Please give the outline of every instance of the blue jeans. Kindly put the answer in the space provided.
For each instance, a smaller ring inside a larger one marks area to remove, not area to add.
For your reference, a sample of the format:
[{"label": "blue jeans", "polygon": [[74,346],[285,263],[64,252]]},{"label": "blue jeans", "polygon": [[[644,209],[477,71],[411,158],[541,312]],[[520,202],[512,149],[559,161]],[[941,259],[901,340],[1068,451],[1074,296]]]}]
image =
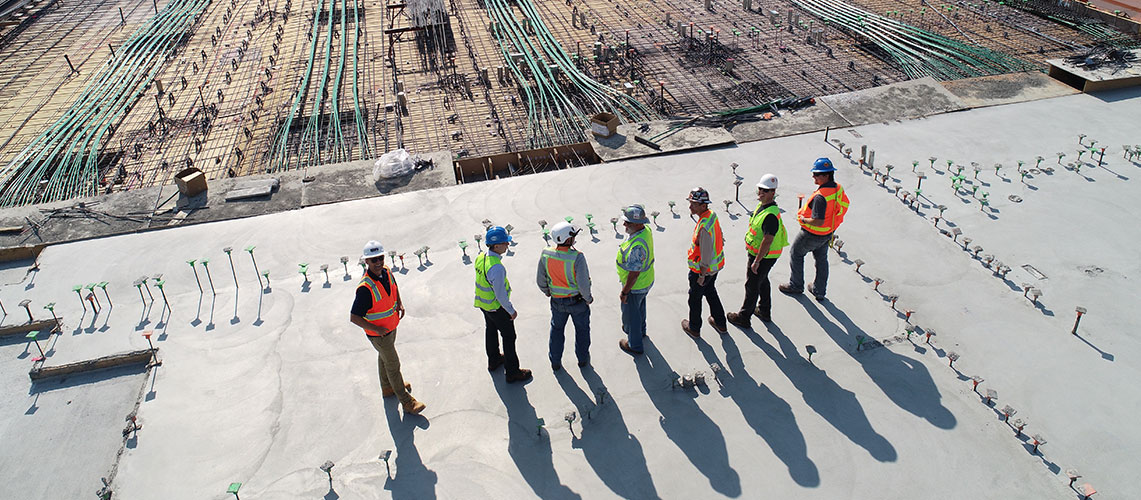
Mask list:
[{"label": "blue jeans", "polygon": [[805,257],[808,253],[812,253],[815,261],[814,295],[825,296],[829,271],[827,257],[829,248],[828,244],[833,235],[818,235],[802,230],[798,235],[791,247],[790,264],[791,271],[790,275],[789,286],[795,290],[804,291],[804,265]]},{"label": "blue jeans", "polygon": [[589,363],[590,329],[590,309],[588,304],[580,298],[551,298],[550,303],[552,316],[550,333],[549,356],[552,363],[561,365],[561,361],[565,342],[565,327],[569,318],[573,321],[575,329],[575,353],[579,363]]},{"label": "blue jeans", "polygon": [[643,338],[646,332],[646,300],[648,292],[641,293],[631,292],[627,297],[626,303],[621,303],[622,323],[622,329],[628,336],[628,344],[631,349],[639,352],[643,351]]}]

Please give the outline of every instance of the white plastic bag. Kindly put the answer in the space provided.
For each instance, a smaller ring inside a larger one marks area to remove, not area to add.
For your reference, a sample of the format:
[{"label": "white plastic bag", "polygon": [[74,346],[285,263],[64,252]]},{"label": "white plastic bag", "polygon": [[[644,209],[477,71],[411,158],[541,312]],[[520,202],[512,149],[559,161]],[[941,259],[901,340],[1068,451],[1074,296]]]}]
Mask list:
[{"label": "white plastic bag", "polygon": [[415,169],[415,159],[404,149],[399,149],[386,153],[379,158],[374,165],[373,174],[374,182],[378,182],[383,178],[394,178],[404,176],[412,173]]}]

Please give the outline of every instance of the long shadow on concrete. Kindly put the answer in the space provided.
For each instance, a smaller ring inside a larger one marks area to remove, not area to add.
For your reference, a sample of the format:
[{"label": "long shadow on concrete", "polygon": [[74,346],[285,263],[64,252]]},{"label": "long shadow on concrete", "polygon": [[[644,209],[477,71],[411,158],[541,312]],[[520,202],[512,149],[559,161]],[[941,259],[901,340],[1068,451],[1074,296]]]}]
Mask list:
[{"label": "long shadow on concrete", "polygon": [[848,316],[828,300],[820,303],[824,310],[836,320],[838,324],[827,318],[822,310],[812,305],[811,301],[803,296],[797,299],[838,346],[854,358],[878,387],[899,407],[927,421],[938,428],[947,429],[954,428],[957,422],[956,418],[941,402],[941,395],[926,367],[920,362],[888,349],[877,349],[873,355],[854,352],[857,334],[866,338],[873,338],[853,322]]},{"label": "long shadow on concrete", "polygon": [[524,478],[537,496],[544,499],[582,498],[561,482],[553,465],[552,451],[549,434],[538,427],[536,411],[529,401],[524,385],[508,385],[502,376],[492,376],[494,385],[508,412],[509,454]]},{"label": "long shadow on concrete", "polygon": [[[723,392],[737,405],[746,421],[769,446],[772,451],[787,467],[790,477],[799,485],[805,487],[817,487],[820,483],[819,472],[815,464],[807,455],[806,442],[789,404],[764,385],[756,382],[746,370],[743,359],[732,335],[719,335],[726,354],[725,369],[718,376]],[[713,363],[717,361],[713,350],[705,341],[700,339],[696,342],[707,362]]]},{"label": "long shadow on concrete", "polygon": [[624,498],[659,498],[648,469],[642,447],[636,437],[629,432],[616,401],[606,395],[604,383],[591,366],[587,366],[581,371],[592,395],[601,392],[601,402],[592,400],[590,395],[582,390],[565,369],[555,373],[556,378],[563,390],[576,408],[581,426],[581,436],[572,436],[572,448],[579,449],[598,476],[614,494]]},{"label": "long shadow on concrete", "polygon": [[435,486],[437,482],[437,474],[424,465],[414,441],[414,432],[416,428],[427,428],[429,424],[428,420],[418,415],[403,414],[399,409],[400,404],[393,398],[387,398],[384,403],[389,430],[396,448],[396,475],[387,480],[384,488],[390,491],[393,499],[405,498],[410,499],[436,499]]},{"label": "long shadow on concrete", "polygon": [[659,423],[669,438],[675,443],[698,470],[708,478],[710,486],[720,494],[731,497],[738,497],[742,493],[739,475],[729,464],[724,436],[716,424],[697,405],[694,393],[690,391],[672,391],[670,381],[675,375],[673,370],[651,343],[646,343],[644,354],[635,358],[636,367],[643,387],[660,414]]},{"label": "long shadow on concrete", "polygon": [[894,462],[897,458],[897,452],[889,441],[875,431],[853,392],[846,390],[823,371],[803,358],[794,345],[777,325],[770,323],[765,326],[779,346],[779,350],[768,344],[756,332],[746,331],[748,338],[771,358],[777,366],[801,393],[806,404],[854,443],[865,449],[875,459],[882,462]]}]

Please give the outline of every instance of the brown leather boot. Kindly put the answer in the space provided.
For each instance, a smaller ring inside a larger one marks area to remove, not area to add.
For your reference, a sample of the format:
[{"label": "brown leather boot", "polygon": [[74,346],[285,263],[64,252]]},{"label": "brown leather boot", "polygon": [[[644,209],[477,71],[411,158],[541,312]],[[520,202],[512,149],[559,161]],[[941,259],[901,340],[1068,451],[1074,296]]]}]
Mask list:
[{"label": "brown leather boot", "polygon": [[[382,397],[391,397],[395,395],[395,391],[392,389],[382,389]],[[404,385],[406,392],[411,392],[411,384],[406,382]]]},{"label": "brown leather boot", "polygon": [[418,401],[414,398],[411,398],[409,401],[402,403],[403,409],[406,414],[418,414],[425,409],[426,405]]}]

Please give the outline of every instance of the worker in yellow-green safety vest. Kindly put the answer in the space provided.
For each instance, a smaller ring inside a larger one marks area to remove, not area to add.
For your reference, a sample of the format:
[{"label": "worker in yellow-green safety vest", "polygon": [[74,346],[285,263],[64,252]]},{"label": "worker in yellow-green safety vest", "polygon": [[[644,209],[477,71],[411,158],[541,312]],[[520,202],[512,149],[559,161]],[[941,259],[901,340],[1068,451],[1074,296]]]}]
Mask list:
[{"label": "worker in yellow-green safety vest", "polygon": [[781,292],[791,295],[801,294],[805,290],[804,269],[804,258],[809,252],[814,255],[816,274],[814,283],[808,285],[807,290],[819,301],[825,300],[828,275],[827,253],[833,234],[843,221],[849,208],[849,201],[844,189],[834,181],[835,168],[829,158],[818,158],[812,168],[814,183],[819,186],[808,201],[801,206],[797,214],[797,220],[802,228],[792,245],[790,256],[790,281],[779,286]]},{"label": "worker in yellow-green safety vest", "polygon": [[[495,371],[499,366],[504,365],[506,380],[509,383],[531,380],[531,370],[520,368],[515,346],[516,334],[514,323],[517,313],[510,301],[510,286],[502,260],[502,256],[507,250],[512,239],[503,227],[495,226],[489,228],[485,235],[487,251],[477,256],[474,267],[476,272],[474,305],[481,310],[485,320],[485,346],[488,359],[488,371]],[[503,342],[503,352],[499,352],[499,341],[501,335]]]},{"label": "worker in yellow-green safety vest", "polygon": [[562,369],[561,361],[565,340],[565,329],[568,318],[573,320],[575,328],[575,352],[580,369],[589,364],[590,328],[590,306],[593,301],[590,278],[585,256],[573,247],[577,235],[582,230],[569,222],[560,222],[551,228],[551,236],[556,246],[544,249],[539,261],[536,277],[536,282],[541,291],[549,297],[552,316],[549,343],[549,355],[553,372]]},{"label": "worker in yellow-green safety vest", "polygon": [[771,322],[771,291],[768,274],[788,243],[787,232],[782,221],[780,209],[775,202],[778,179],[772,174],[765,174],[757,184],[757,198],[759,203],[750,217],[748,230],[745,237],[746,249],[749,255],[745,287],[745,296],[740,311],[727,313],[727,318],[730,323],[745,329],[751,328],[750,321],[751,315],[755,315],[765,322]]},{"label": "worker in yellow-green safety vest", "polygon": [[654,282],[654,253],[652,231],[646,226],[650,221],[646,215],[645,209],[640,205],[633,205],[623,208],[621,219],[628,238],[620,245],[616,259],[617,274],[622,288],[619,296],[623,330],[628,338],[620,340],[619,345],[622,350],[635,356],[643,353],[643,342],[646,332],[646,297]]},{"label": "worker in yellow-green safety vest", "polygon": [[689,280],[688,301],[689,312],[688,319],[682,320],[681,325],[684,332],[695,338],[700,337],[702,305],[703,298],[709,303],[710,311],[708,323],[721,334],[727,333],[725,312],[715,286],[718,273],[724,266],[724,254],[723,237],[719,221],[715,213],[709,209],[710,195],[703,187],[696,187],[690,191],[687,200],[690,206],[691,217],[696,217],[696,224],[688,254]]}]

